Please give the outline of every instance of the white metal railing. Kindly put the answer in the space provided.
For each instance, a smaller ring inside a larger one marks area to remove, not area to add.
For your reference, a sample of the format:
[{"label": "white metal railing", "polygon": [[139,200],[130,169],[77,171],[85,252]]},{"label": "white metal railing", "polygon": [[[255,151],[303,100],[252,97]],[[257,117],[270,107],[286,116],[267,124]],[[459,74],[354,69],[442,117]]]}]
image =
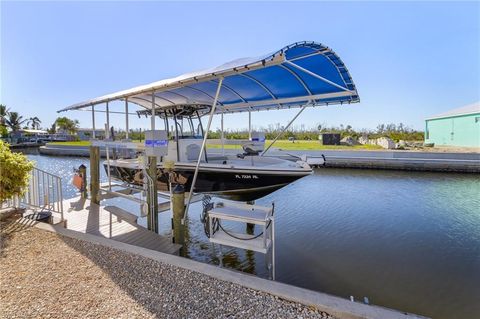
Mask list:
[{"label": "white metal railing", "polygon": [[46,209],[54,213],[60,214],[61,220],[64,220],[63,209],[63,202],[62,181],[60,177],[45,171],[34,167],[30,173],[29,184],[24,194],[10,200],[7,205],[15,207],[19,207],[21,206],[40,209]]},{"label": "white metal railing", "polygon": [[2,208],[19,207],[18,197],[14,197],[9,199],[8,199],[0,203],[0,208]]}]

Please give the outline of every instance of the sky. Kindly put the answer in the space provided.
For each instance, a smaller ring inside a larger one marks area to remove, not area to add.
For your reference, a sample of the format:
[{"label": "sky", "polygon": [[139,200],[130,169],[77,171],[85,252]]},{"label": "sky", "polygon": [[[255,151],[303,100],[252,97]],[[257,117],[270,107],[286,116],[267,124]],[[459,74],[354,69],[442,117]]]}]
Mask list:
[{"label": "sky", "polygon": [[[43,127],[50,126],[59,115],[80,120],[80,127],[91,127],[91,113],[75,111],[59,114],[55,111],[72,104],[121,90],[190,72],[216,66],[241,57],[258,56],[274,51],[294,42],[306,40],[320,42],[332,48],[348,67],[362,102],[346,106],[332,106],[305,110],[295,123],[306,127],[350,125],[358,129],[372,129],[381,123],[403,123],[412,128],[423,130],[424,118],[480,100],[480,2],[198,2],[23,2],[1,1],[0,102],[25,117],[39,116]],[[253,112],[252,123],[257,130],[278,123],[285,125],[295,116],[296,110]],[[242,129],[248,126],[248,114],[225,115],[225,126],[230,129]],[[132,116],[130,127],[149,127],[149,122]],[[112,115],[110,121],[115,127],[124,128],[124,116]],[[111,103],[111,110],[123,110],[123,103]],[[217,117],[212,124],[213,130],[221,126]],[[102,113],[97,119],[97,123],[105,121]]]}]

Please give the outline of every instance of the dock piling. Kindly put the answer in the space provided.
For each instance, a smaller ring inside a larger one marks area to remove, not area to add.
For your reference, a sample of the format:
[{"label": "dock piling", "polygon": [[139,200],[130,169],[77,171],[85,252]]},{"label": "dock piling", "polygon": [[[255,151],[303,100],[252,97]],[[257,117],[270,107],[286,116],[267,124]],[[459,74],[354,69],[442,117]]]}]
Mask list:
[{"label": "dock piling", "polygon": [[148,211],[147,222],[148,229],[158,234],[158,208],[157,185],[156,181],[157,173],[157,156],[148,156],[148,174],[154,182],[152,183],[148,183],[147,198]]},{"label": "dock piling", "polygon": [[182,225],[182,220],[184,216],[185,208],[185,188],[181,185],[177,184],[173,189],[172,196],[172,208],[173,222],[172,224],[173,228],[172,233],[173,231],[173,242],[177,244],[184,245],[184,225]]},{"label": "dock piling", "polygon": [[100,202],[99,197],[100,182],[99,178],[100,172],[99,166],[100,160],[100,150],[98,146],[90,146],[90,190],[91,202],[97,204]]},{"label": "dock piling", "polygon": [[88,198],[87,185],[87,173],[86,169],[87,169],[85,165],[81,164],[79,167],[78,171],[82,179],[81,197],[85,199]]}]

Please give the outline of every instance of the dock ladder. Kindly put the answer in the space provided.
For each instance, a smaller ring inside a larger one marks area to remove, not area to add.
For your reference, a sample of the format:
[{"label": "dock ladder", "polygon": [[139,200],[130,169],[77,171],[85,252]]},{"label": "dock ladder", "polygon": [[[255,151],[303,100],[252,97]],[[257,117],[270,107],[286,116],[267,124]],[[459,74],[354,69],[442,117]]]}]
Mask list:
[{"label": "dock ladder", "polygon": [[[274,204],[270,207],[240,203],[231,201],[221,201],[213,204],[212,209],[208,211],[208,230],[209,240],[211,243],[220,245],[220,256],[222,261],[222,245],[259,252],[266,255],[266,263],[271,279],[275,281],[275,247],[274,240],[275,236],[274,215]],[[222,221],[230,221],[261,226],[262,227],[262,233],[255,235],[244,234],[231,231],[222,226]]]}]

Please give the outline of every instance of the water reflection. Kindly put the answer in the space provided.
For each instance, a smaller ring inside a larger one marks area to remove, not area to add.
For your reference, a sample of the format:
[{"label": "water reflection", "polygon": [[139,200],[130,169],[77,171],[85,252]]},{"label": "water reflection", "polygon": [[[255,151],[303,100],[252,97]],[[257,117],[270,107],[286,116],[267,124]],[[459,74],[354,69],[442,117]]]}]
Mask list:
[{"label": "water reflection", "polygon": [[[372,303],[438,318],[480,318],[480,203],[480,180],[478,175],[464,174],[336,169],[319,169],[314,173],[256,202],[267,206],[274,200],[276,209],[276,280],[345,297],[352,295],[359,299],[367,296]],[[189,213],[186,254],[191,259],[218,265],[218,252],[208,242],[200,222],[201,202],[192,205]],[[70,185],[72,168],[89,162],[87,158],[29,156],[39,167],[62,176],[65,197],[75,196],[75,189]],[[267,277],[264,254],[224,247],[222,261],[225,266]],[[161,233],[168,235],[171,231],[171,213],[162,213],[159,218]],[[124,209],[138,210],[138,204],[122,203]],[[107,180],[102,169],[102,181]]]}]

